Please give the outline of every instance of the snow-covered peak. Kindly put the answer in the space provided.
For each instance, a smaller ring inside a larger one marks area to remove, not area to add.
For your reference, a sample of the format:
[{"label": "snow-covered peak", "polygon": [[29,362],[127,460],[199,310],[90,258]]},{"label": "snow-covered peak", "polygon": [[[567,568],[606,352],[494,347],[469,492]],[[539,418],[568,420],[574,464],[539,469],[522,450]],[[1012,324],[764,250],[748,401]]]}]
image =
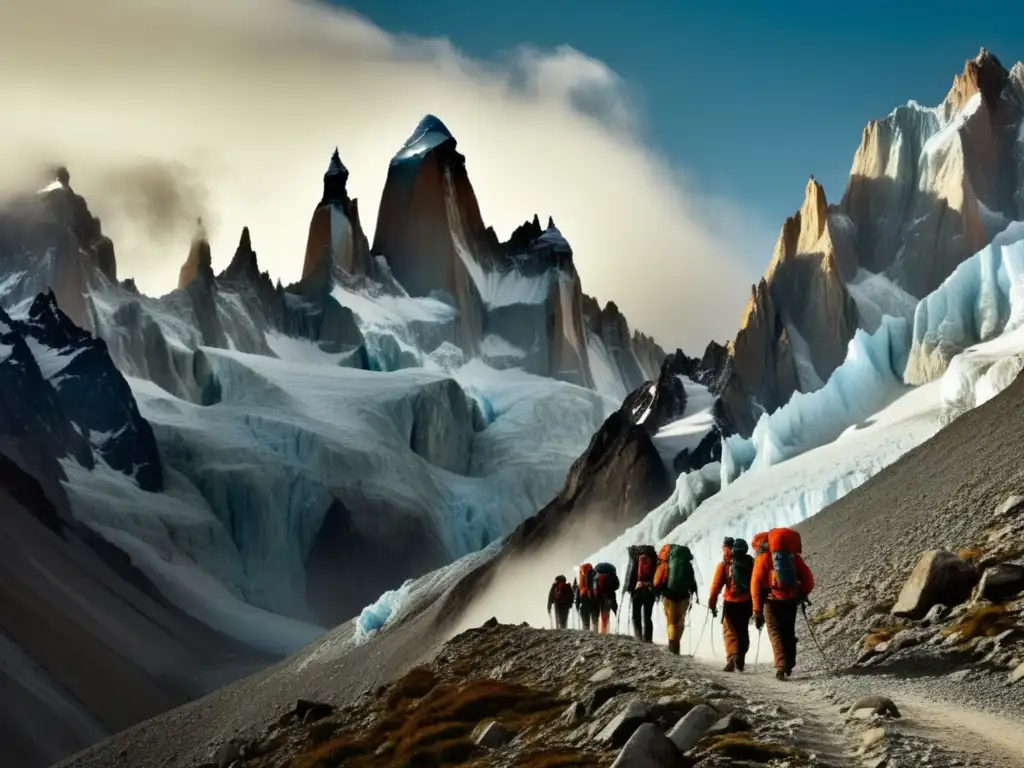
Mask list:
[{"label": "snow-covered peak", "polygon": [[552,218],[549,217],[548,227],[540,236],[531,247],[549,247],[553,250],[566,252],[571,254],[572,250],[570,245],[560,231],[555,225]]},{"label": "snow-covered peak", "polygon": [[420,158],[447,141],[455,142],[454,137],[441,120],[432,114],[427,114],[419,123],[416,128],[399,151],[391,161],[391,165],[415,158]]}]

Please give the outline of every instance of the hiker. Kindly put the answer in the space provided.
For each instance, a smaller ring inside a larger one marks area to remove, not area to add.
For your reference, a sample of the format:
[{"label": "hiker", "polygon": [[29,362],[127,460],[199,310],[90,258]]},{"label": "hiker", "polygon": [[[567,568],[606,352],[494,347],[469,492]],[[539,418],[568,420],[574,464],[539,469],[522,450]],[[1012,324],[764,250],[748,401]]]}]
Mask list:
[{"label": "hiker", "polygon": [[600,618],[600,634],[609,634],[610,613],[619,611],[616,596],[620,583],[614,565],[607,563],[598,563],[593,569],[590,575],[590,586]]},{"label": "hiker", "polygon": [[[654,585],[657,594],[662,598],[666,619],[669,651],[679,656],[686,615],[690,607],[690,600],[697,595],[697,586],[692,563],[692,554],[686,546],[675,544],[665,544],[659,554],[659,563],[655,574]],[[699,596],[695,600],[699,605]]]},{"label": "hiker", "polygon": [[634,637],[641,642],[653,643],[653,626],[652,613],[656,598],[653,582],[658,562],[656,550],[652,545],[635,545],[627,548],[629,557],[624,590],[630,594],[632,620]]},{"label": "hiker", "polygon": [[593,566],[589,563],[584,563],[579,567],[576,585],[576,607],[581,619],[581,625],[585,631],[597,631],[597,606],[590,585]]},{"label": "hiker", "polygon": [[716,568],[711,584],[708,607],[713,617],[718,617],[717,603],[720,592],[723,598],[722,631],[727,659],[724,672],[743,671],[745,667],[745,658],[750,646],[749,625],[753,610],[750,586],[754,562],[747,552],[746,540],[726,537],[723,543],[723,558]]},{"label": "hiker", "polygon": [[766,627],[773,648],[777,679],[783,680],[791,675],[796,662],[797,641],[795,627],[798,610],[815,585],[813,575],[801,556],[802,544],[799,533],[790,528],[775,528],[768,533],[768,549],[756,558],[751,581],[751,594],[756,627],[758,631]]},{"label": "hiker", "polygon": [[557,575],[549,591],[547,608],[549,616],[554,606],[555,625],[557,629],[567,629],[569,613],[574,603],[574,592],[564,575]]}]

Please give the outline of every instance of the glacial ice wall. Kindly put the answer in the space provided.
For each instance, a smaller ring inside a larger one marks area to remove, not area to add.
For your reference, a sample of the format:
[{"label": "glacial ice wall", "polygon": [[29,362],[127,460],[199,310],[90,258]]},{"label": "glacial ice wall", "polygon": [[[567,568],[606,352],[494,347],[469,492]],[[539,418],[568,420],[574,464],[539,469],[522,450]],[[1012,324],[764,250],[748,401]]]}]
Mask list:
[{"label": "glacial ice wall", "polygon": [[873,335],[859,329],[849,343],[846,359],[820,389],[808,393],[796,392],[786,405],[770,414],[762,414],[750,438],[734,435],[723,441],[722,484],[727,486],[746,471],[761,471],[834,440],[845,430],[864,421],[906,391],[901,379],[909,350],[910,326],[905,319],[885,316]]},{"label": "glacial ice wall", "polygon": [[1014,330],[1024,324],[1024,222],[1014,222],[995,238],[991,244],[961,264],[935,291],[920,302],[915,312],[912,347],[904,374],[905,382],[916,385],[934,380],[941,376],[955,356],[972,345],[991,340],[1002,333]]}]

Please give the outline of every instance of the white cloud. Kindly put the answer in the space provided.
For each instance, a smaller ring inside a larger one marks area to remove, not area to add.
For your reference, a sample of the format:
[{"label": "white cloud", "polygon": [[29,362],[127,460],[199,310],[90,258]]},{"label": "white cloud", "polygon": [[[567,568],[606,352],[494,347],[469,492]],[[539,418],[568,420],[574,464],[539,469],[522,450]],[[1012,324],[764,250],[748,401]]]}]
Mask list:
[{"label": "white cloud", "polygon": [[563,45],[551,52],[522,47],[499,65],[466,59],[445,40],[392,36],[353,14],[295,0],[36,0],[0,4],[0,100],[6,112],[0,128],[0,164],[10,184],[43,162],[67,163],[75,186],[98,212],[116,244],[121,277],[135,276],[142,291],[160,293],[173,289],[196,215],[202,214],[212,234],[216,268],[230,260],[241,226],[249,225],[262,266],[287,284],[300,274],[310,210],[320,197],[320,179],[335,144],[351,172],[349,185],[370,238],[389,161],[424,113],[438,114],[458,139],[486,221],[503,236],[534,213],[551,214],[573,245],[586,292],[618,303],[634,326],[696,355],[710,336],[723,340],[734,332],[752,279],[748,248],[770,241],[746,213],[727,201],[707,199],[639,139],[637,115],[623,81],[604,64]]}]

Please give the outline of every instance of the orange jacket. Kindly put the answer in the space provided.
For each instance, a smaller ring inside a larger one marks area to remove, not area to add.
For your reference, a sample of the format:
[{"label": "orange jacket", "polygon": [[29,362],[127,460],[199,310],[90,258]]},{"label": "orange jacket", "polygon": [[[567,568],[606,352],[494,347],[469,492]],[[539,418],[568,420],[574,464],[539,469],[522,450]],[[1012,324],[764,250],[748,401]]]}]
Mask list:
[{"label": "orange jacket", "polygon": [[795,587],[784,589],[773,585],[773,573],[772,554],[767,552],[756,556],[751,582],[751,590],[754,612],[758,613],[762,610],[764,599],[783,600],[790,600],[809,595],[814,588],[814,579],[813,574],[800,555],[794,555],[797,576],[799,584]]},{"label": "orange jacket", "polygon": [[715,608],[719,594],[724,590],[723,601],[728,602],[747,602],[751,600],[751,596],[747,594],[736,595],[733,591],[733,585],[730,577],[731,573],[731,557],[724,560],[717,565],[711,584],[708,608]]}]

